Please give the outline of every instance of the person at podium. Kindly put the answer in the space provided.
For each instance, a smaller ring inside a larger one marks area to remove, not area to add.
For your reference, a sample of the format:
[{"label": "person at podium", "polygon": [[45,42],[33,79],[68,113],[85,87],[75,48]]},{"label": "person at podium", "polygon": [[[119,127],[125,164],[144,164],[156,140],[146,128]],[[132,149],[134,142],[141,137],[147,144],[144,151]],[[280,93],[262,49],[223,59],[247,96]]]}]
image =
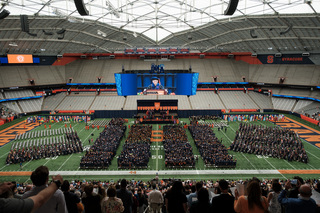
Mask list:
[{"label": "person at podium", "polygon": [[[146,88],[143,90],[143,94],[152,94],[150,93],[155,94],[166,95],[168,94],[168,90],[164,88],[165,87],[160,84],[160,79],[157,77],[152,77],[151,79],[152,83]],[[156,92],[153,90],[158,90],[162,92]],[[153,91],[151,93],[147,92],[149,91]]]},{"label": "person at podium", "polygon": [[159,80],[160,79],[156,77],[152,77],[152,83],[144,90],[151,89],[156,89],[154,90],[162,89],[166,89],[160,84]]}]

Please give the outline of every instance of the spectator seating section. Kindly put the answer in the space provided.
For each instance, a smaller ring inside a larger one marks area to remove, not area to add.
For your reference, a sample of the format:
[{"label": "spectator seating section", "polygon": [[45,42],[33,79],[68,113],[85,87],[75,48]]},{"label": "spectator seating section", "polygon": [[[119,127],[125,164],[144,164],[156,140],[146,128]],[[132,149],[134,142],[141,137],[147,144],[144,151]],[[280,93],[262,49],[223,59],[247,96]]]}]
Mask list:
[{"label": "spectator seating section", "polygon": [[250,96],[242,91],[220,91],[219,95],[220,97],[227,109],[257,109],[260,107],[256,105],[250,97]]},{"label": "spectator seating section", "polygon": [[[162,61],[166,69],[182,69],[187,70],[191,67],[193,72],[199,72],[199,82],[213,82],[212,76],[217,76],[219,82],[234,82],[243,81],[242,77],[245,77],[247,82],[261,82],[278,84],[280,76],[285,78],[284,84],[303,85],[318,85],[318,79],[320,78],[319,65],[283,65],[285,64],[273,65],[249,64],[245,62],[241,61],[226,59],[209,59],[178,59]],[[114,83],[114,73],[121,72],[123,66],[125,70],[149,70],[152,62],[148,61],[133,59],[125,60],[118,59],[114,60],[78,60],[63,66],[2,66],[0,76],[0,88],[4,87],[23,86],[31,86],[28,79],[33,78],[36,85],[45,85],[66,83],[70,77],[73,83],[79,83],[98,82],[98,77],[102,77],[102,82]]]},{"label": "spectator seating section", "polygon": [[319,70],[320,66],[318,65],[300,65],[298,66],[294,65],[289,65],[279,64],[275,65],[249,65],[249,76],[248,81],[253,82],[260,82],[278,84],[281,76],[285,78],[284,84],[303,85],[318,85],[318,81],[320,74],[317,70]]},{"label": "spectator seating section", "polygon": [[293,112],[296,112],[305,107],[311,104],[313,101],[305,100],[298,100],[298,101],[294,107]]},{"label": "spectator seating section", "polygon": [[273,109],[271,98],[269,96],[262,94],[251,91],[248,94],[251,98],[259,107],[259,108],[264,109]]},{"label": "spectator seating section", "polygon": [[18,113],[22,113],[22,112],[19,106],[18,105],[17,101],[11,101],[9,102],[3,102],[2,104],[11,110],[12,110]]},{"label": "spectator seating section", "polygon": [[5,95],[7,99],[14,98],[26,97],[30,97],[35,96],[35,95],[32,90],[21,90],[17,91],[5,91]]},{"label": "spectator seating section", "polygon": [[314,113],[320,112],[320,103],[318,102],[312,102],[312,103],[304,107],[299,109],[300,110],[297,110],[298,113],[303,114],[308,113],[306,114],[312,115]]},{"label": "spectator seating section", "polygon": [[[146,99],[154,100],[158,99],[158,96],[156,95],[143,95],[139,96],[127,96],[125,102],[125,103],[123,107],[124,110],[136,110],[137,108],[137,100]],[[164,96],[167,97],[169,96]]]},{"label": "spectator seating section", "polygon": [[218,95],[216,94],[212,91],[198,91],[196,95],[192,96],[189,97],[191,103],[192,109],[196,110],[199,109],[223,109],[225,108]]},{"label": "spectator seating section", "polygon": [[162,95],[158,96],[158,99],[177,99],[178,101],[178,109],[181,110],[190,110],[191,108],[190,101],[189,103],[189,98],[187,96],[183,95],[169,95],[161,96]]},{"label": "spectator seating section", "polygon": [[36,112],[41,111],[41,107],[43,102],[43,97],[38,99],[34,99],[19,101],[19,103],[22,109],[22,111],[27,113],[30,112]]},{"label": "spectator seating section", "polygon": [[95,96],[68,96],[63,99],[63,100],[56,108],[56,109],[61,110],[85,110],[89,109],[95,98]]},{"label": "spectator seating section", "polygon": [[56,108],[62,101],[66,96],[66,93],[64,92],[56,94],[55,95],[49,96],[44,99],[44,101],[43,105],[42,110],[46,110],[51,111],[56,109]]},{"label": "spectator seating section", "polygon": [[29,78],[32,78],[36,85],[42,85],[59,84],[66,83],[65,72],[65,66],[1,66],[0,79],[0,88],[5,87],[26,86],[30,86]]},{"label": "spectator seating section", "polygon": [[125,97],[121,96],[97,96],[92,105],[90,109],[91,110],[120,110],[123,106],[125,101]]},{"label": "spectator seating section", "polygon": [[296,99],[280,98],[278,98],[272,97],[272,101],[273,103],[274,109],[281,110],[292,111],[293,108],[295,103],[296,103]]}]

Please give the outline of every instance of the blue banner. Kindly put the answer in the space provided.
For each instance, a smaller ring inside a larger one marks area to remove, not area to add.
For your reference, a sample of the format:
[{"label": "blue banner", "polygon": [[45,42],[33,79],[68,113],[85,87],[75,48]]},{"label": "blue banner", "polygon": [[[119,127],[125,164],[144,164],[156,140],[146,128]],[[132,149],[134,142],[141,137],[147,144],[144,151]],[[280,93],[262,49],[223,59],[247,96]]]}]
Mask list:
[{"label": "blue banner", "polygon": [[177,76],[176,95],[190,95],[192,94],[191,90],[192,86],[192,73],[178,73]]},{"label": "blue banner", "polygon": [[286,95],[282,95],[272,94],[273,97],[277,97],[292,98],[297,99],[310,100],[320,102],[320,99],[317,99],[309,97],[295,96]]},{"label": "blue banner", "polygon": [[225,85],[223,84],[228,85],[238,85],[236,84],[241,85],[246,85],[250,83],[246,82],[198,82],[198,85],[209,85],[207,84],[216,85]]},{"label": "blue banner", "polygon": [[115,79],[116,85],[118,96],[122,96],[122,90],[121,75],[123,74],[117,73],[113,74],[115,75]]},{"label": "blue banner", "polygon": [[24,100],[37,99],[43,97],[41,96],[32,96],[30,97],[24,97],[18,98],[4,99],[0,100],[0,102],[15,101]]},{"label": "blue banner", "polygon": [[193,73],[192,78],[192,82],[191,95],[196,95],[198,81],[199,75],[199,73]]}]

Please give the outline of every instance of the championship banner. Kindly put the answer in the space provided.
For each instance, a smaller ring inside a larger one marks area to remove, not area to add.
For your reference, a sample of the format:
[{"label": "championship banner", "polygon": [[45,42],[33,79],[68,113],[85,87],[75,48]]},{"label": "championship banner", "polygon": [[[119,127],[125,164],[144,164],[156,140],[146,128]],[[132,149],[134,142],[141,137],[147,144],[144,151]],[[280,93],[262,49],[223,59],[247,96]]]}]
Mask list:
[{"label": "championship banner", "polygon": [[8,61],[8,63],[33,63],[33,57],[32,55],[18,54],[9,54],[7,55]]}]

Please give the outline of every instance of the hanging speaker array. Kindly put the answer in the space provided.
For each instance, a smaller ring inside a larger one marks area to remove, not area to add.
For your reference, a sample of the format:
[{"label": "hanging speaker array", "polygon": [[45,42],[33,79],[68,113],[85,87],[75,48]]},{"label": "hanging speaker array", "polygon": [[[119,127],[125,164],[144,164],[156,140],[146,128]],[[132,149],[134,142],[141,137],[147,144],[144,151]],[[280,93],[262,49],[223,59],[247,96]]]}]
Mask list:
[{"label": "hanging speaker array", "polygon": [[224,15],[233,15],[237,8],[239,1],[240,0],[230,0],[227,8],[224,12]]},{"label": "hanging speaker array", "polygon": [[81,16],[85,16],[89,15],[89,12],[86,8],[84,4],[83,0],[74,0],[75,4],[76,7],[78,12]]},{"label": "hanging speaker array", "polygon": [[3,9],[0,13],[0,19],[3,19],[7,17],[8,15],[9,17],[10,12],[9,11],[4,9],[4,11]]},{"label": "hanging speaker array", "polygon": [[26,15],[20,15],[21,29],[23,32],[27,32],[28,34],[29,30],[29,25],[28,16]]}]

